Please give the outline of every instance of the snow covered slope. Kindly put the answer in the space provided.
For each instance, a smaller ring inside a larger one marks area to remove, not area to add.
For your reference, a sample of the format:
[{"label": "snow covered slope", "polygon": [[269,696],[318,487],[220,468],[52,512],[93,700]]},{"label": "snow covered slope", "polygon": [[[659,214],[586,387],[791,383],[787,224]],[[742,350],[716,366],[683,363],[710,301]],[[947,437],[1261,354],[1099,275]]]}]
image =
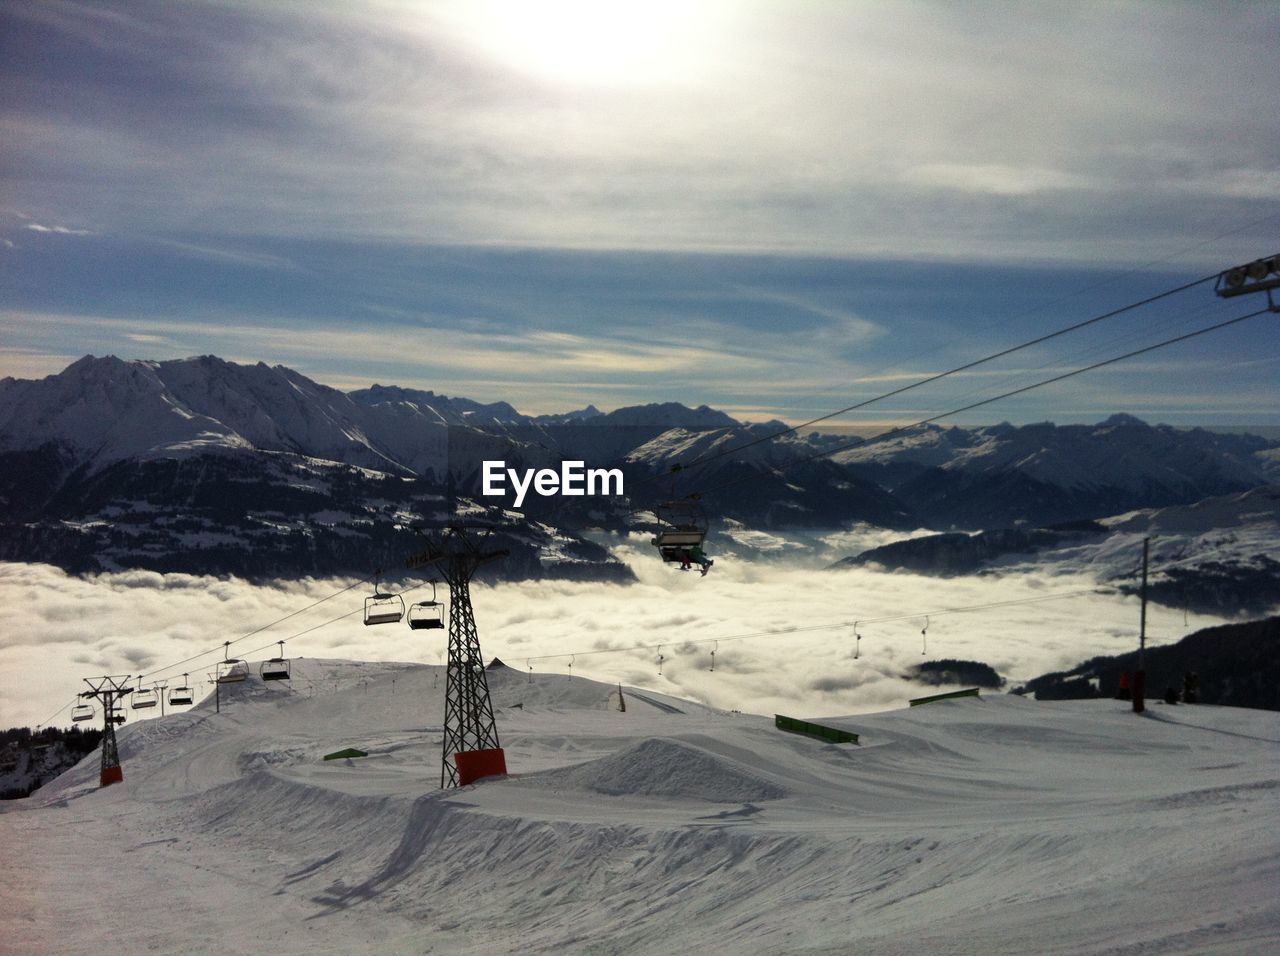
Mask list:
[{"label": "snow covered slope", "polygon": [[1229,616],[1265,613],[1280,603],[1280,485],[1266,485],[1235,494],[1204,499],[1193,504],[1141,510],[1065,527],[925,535],[880,546],[837,561],[835,567],[872,565],[942,576],[996,572],[1013,574],[1048,570],[1060,574],[1089,573],[1104,582],[1132,583],[1139,572],[1143,538],[1151,538],[1152,598],[1175,606],[1195,608]]},{"label": "snow covered slope", "polygon": [[[453,791],[438,791],[442,677],[437,667],[301,660],[290,687],[243,684],[215,715],[208,700],[187,713],[126,725],[120,734],[125,783],[98,791],[94,758],[0,814],[0,842],[25,847],[21,865],[0,869],[0,940],[20,940],[25,953],[90,953],[110,944],[126,951],[484,953],[893,953],[1266,952],[1280,947],[1280,830],[1280,715],[1231,708],[1154,706],[1141,718],[1113,701],[1048,704],[1001,696],[829,721],[863,735],[861,746],[836,745],[777,731],[769,718],[717,711],[648,691],[625,691],[626,711],[617,710],[618,688],[571,677],[490,671],[495,708],[512,776]],[[365,759],[323,761],[323,754],[351,745],[369,752]]]}]

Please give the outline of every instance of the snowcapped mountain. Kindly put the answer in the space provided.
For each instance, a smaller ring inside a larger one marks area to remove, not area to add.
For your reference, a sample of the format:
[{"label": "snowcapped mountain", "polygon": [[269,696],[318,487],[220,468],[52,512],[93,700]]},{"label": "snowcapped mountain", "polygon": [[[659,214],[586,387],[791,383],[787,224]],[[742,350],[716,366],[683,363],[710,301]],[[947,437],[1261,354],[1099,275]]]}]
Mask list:
[{"label": "snowcapped mountain", "polygon": [[1100,424],[1057,426],[1049,422],[1018,427],[1007,424],[972,429],[924,427],[836,454],[833,459],[893,490],[926,523],[934,527],[993,528],[1026,521],[1041,525],[1103,516],[1135,508],[1188,503],[1206,497],[1237,492],[1280,479],[1275,442],[1250,435],[1233,435],[1149,425],[1129,415],[1115,415]]},{"label": "snowcapped mountain", "polygon": [[[427,391],[378,385],[348,393],[319,384],[284,366],[240,365],[212,356],[157,362],[84,357],[60,373],[38,381],[0,379],[0,451],[27,450],[51,443],[73,450],[78,462],[95,470],[124,459],[146,460],[249,450],[295,453],[365,468],[444,479],[451,458],[464,444],[475,455],[511,456],[511,444],[527,457],[539,458],[538,447],[558,447],[565,438],[548,438],[547,425],[590,425],[576,435],[597,438],[607,449],[593,458],[614,458],[608,433],[615,432],[632,447],[669,428],[717,428],[739,425],[731,417],[703,406],[692,410],[676,403],[631,406],[603,415],[594,409],[533,419],[504,402],[486,404]],[[487,451],[480,435],[501,439]],[[594,451],[589,440],[576,453]]]},{"label": "snowcapped mountain", "polygon": [[[96,753],[27,799],[0,806],[0,845],[22,849],[0,872],[0,932],[27,952],[91,953],[101,949],[104,929],[101,874],[84,860],[111,859],[111,899],[128,902],[117,931],[130,951],[318,953],[702,953],[781,954],[1271,952],[1280,944],[1280,902],[1273,883],[1280,843],[1280,714],[1234,707],[1150,705],[1144,720],[1119,701],[1039,702],[1004,694],[821,720],[860,739],[843,745],[779,730],[770,716],[723,711],[649,689],[494,666],[487,675],[510,775],[451,790],[439,790],[444,682],[439,666],[295,659],[291,681],[226,685],[219,714],[207,698],[189,711],[127,722],[118,732],[124,782],[99,790]],[[368,756],[325,760],[348,746]]]},{"label": "snowcapped mountain", "polygon": [[1221,434],[1198,429],[1184,430],[1165,425],[1152,426],[1128,414],[1116,414],[1098,424],[1060,426],[1047,422],[1018,427],[1007,423],[971,429],[927,425],[835,454],[832,459],[847,464],[906,464],[979,474],[1017,470],[1032,479],[1069,488],[1102,486],[1134,490],[1158,482],[1175,488],[1209,480],[1252,485],[1280,477],[1277,444],[1255,436]]},{"label": "snowcapped mountain", "polygon": [[549,414],[535,417],[534,421],[539,424],[548,425],[581,424],[600,417],[604,414],[591,403],[586,408],[565,413]]},{"label": "snowcapped mountain", "polygon": [[362,407],[341,391],[318,384],[285,367],[237,365],[209,355],[185,360],[154,362],[85,357],[58,374],[38,381],[0,380],[0,450],[33,449],[52,442],[75,451],[79,461],[94,470],[124,459],[147,460],[249,450],[292,452],[368,468],[405,473],[408,469],[374,444],[366,433]]},{"label": "snowcapped mountain", "polygon": [[1269,485],[1184,505],[1136,511],[1091,522],[1081,522],[1042,528],[1021,528],[925,536],[881,546],[837,562],[837,566],[878,566],[944,576],[993,572],[1018,573],[1033,570],[1069,573],[1088,571],[1099,581],[1117,583],[1124,590],[1133,591],[1139,571],[1143,538],[1151,538],[1149,596],[1160,603],[1228,616],[1264,613],[1280,606],[1280,485]]},{"label": "snowcapped mountain", "polygon": [[[714,409],[666,403],[531,417],[504,402],[482,403],[423,390],[378,385],[345,394],[281,366],[245,365],[204,357],[160,362],[87,357],[40,381],[0,380],[0,555],[17,560],[52,560],[66,567],[163,566],[196,555],[220,572],[238,573],[236,549],[251,547],[258,574],[268,565],[279,573],[341,570],[360,553],[354,541],[363,538],[367,557],[388,544],[375,529],[441,514],[451,500],[467,500],[499,522],[564,533],[590,551],[580,533],[589,528],[627,529],[669,495],[699,494],[711,516],[745,530],[838,529],[858,522],[892,529],[1038,527],[1239,493],[1280,478],[1280,441],[1150,425],[1121,415],[1094,426],[1002,425],[973,429],[925,427],[829,455],[848,440],[837,436],[783,434],[784,423],[743,424]],[[557,467],[566,459],[625,472],[628,498],[614,501],[528,497],[517,514],[512,499],[481,499],[482,463],[491,459],[516,469]],[[279,533],[283,557],[263,562],[270,535]]]},{"label": "snowcapped mountain", "polygon": [[[547,450],[520,444],[510,431],[532,426],[512,408],[399,389],[373,388],[349,396],[282,367],[244,366],[208,356],[172,362],[124,362],[114,358],[84,358],[57,375],[35,382],[7,379],[0,383],[0,554],[9,559],[48,561],[79,572],[129,567],[237,574],[252,578],[309,574],[367,574],[372,568],[398,566],[398,558],[421,549],[412,525],[444,520],[449,512],[448,485],[466,461],[512,454],[547,462]],[[628,579],[627,569],[580,537],[492,508],[468,506],[503,528],[501,545],[512,550],[503,572],[506,576]]]},{"label": "snowcapped mountain", "polygon": [[703,405],[693,410],[674,401],[621,408],[590,421],[594,424],[617,426],[630,426],[696,429],[731,427],[741,424],[726,414]]}]

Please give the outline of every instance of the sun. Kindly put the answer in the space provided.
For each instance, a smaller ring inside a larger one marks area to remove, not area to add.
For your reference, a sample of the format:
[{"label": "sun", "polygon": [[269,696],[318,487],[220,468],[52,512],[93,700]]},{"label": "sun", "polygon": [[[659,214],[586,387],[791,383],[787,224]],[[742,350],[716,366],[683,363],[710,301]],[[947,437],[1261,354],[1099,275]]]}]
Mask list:
[{"label": "sun", "polygon": [[705,60],[714,37],[712,17],[716,5],[668,0],[645,0],[636,3],[607,0],[471,0],[466,13],[469,38],[495,58],[512,68],[560,82],[611,85],[663,85],[689,77]]}]

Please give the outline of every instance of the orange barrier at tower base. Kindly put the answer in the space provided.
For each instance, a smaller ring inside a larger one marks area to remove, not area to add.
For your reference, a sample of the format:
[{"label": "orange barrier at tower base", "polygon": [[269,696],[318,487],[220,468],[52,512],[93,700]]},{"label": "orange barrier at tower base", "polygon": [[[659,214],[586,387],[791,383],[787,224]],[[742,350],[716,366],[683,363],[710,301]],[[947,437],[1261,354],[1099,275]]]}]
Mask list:
[{"label": "orange barrier at tower base", "polygon": [[505,759],[505,751],[500,748],[455,753],[455,763],[458,773],[458,786],[465,786],[485,777],[507,774]]},{"label": "orange barrier at tower base", "polygon": [[116,766],[102,769],[100,775],[100,786],[103,787],[123,781],[123,772],[121,767]]}]

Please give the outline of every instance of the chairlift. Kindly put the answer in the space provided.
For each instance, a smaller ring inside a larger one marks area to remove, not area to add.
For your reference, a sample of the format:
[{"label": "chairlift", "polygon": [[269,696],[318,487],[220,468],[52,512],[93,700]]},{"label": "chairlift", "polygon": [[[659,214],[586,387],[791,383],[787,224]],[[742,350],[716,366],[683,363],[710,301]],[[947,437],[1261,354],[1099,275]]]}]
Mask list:
[{"label": "chairlift", "polygon": [[126,715],[123,707],[119,705],[114,705],[111,710],[108,719],[111,723],[119,725],[126,722]]},{"label": "chairlift", "polygon": [[431,582],[433,592],[432,599],[416,603],[409,607],[407,618],[410,629],[441,629],[445,627],[443,605],[437,600],[436,591],[436,581]]},{"label": "chairlift", "polygon": [[146,689],[141,686],[141,677],[139,677],[139,687],[134,692],[131,699],[131,705],[134,710],[154,708],[158,702],[158,697],[155,689]]},{"label": "chairlift", "polygon": [[284,641],[277,642],[280,648],[278,656],[262,663],[259,669],[260,677],[264,681],[290,680],[290,665],[283,655]]},{"label": "chairlift", "polygon": [[673,563],[686,563],[683,552],[702,547],[707,531],[707,520],[696,498],[691,496],[661,503],[654,510],[660,526],[651,543],[658,548],[663,561]]},{"label": "chairlift", "polygon": [[184,673],[184,680],[182,685],[174,687],[169,691],[168,702],[172,706],[187,706],[193,704],[193,693],[191,688],[188,684],[188,675]]},{"label": "chairlift", "polygon": [[248,664],[243,660],[229,658],[229,641],[224,643],[224,661],[219,663],[219,668],[216,680],[218,684],[225,684],[243,682],[249,675]]},{"label": "chairlift", "polygon": [[71,719],[74,723],[93,719],[95,715],[95,709],[89,704],[78,704],[73,707],[71,713]]},{"label": "chairlift", "polygon": [[226,669],[219,673],[216,681],[221,684],[237,683],[245,681],[249,675],[248,665],[245,661],[236,659],[229,659],[221,663]]},{"label": "chairlift", "polygon": [[405,607],[402,597],[398,594],[387,592],[383,592],[379,589],[377,576],[375,579],[375,592],[364,600],[364,625],[397,623],[404,617]]}]

